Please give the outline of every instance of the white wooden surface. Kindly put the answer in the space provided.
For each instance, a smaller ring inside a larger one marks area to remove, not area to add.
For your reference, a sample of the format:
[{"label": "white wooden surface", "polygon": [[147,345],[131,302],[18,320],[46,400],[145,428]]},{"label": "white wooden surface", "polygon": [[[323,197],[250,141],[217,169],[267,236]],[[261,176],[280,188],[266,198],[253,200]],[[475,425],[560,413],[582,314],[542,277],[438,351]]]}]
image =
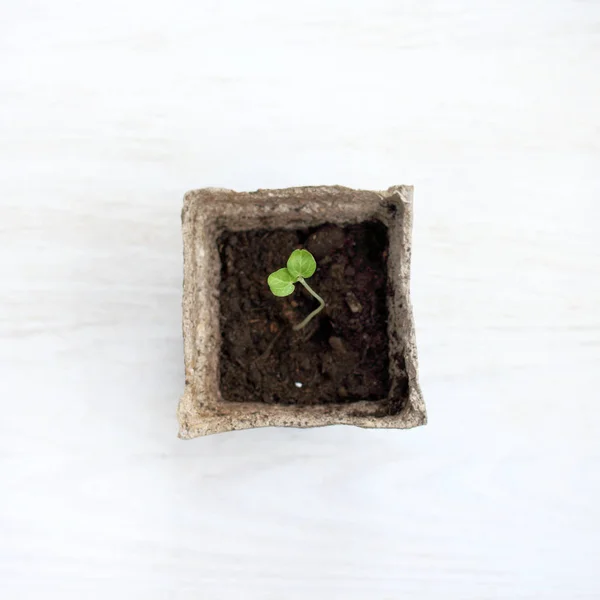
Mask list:
[{"label": "white wooden surface", "polygon": [[[151,1],[1,0],[0,13],[0,589],[1,599],[344,599],[600,599],[600,44],[600,4],[592,1],[558,0],[459,1],[337,0],[189,0]],[[413,293],[424,390],[431,424],[415,431],[368,431],[339,427],[320,430],[255,430],[184,442],[176,438],[175,408],[183,383],[180,319],[181,252],[179,213],[184,190],[211,185],[246,189],[308,184],[336,184],[377,189],[400,183],[415,184]]]}]

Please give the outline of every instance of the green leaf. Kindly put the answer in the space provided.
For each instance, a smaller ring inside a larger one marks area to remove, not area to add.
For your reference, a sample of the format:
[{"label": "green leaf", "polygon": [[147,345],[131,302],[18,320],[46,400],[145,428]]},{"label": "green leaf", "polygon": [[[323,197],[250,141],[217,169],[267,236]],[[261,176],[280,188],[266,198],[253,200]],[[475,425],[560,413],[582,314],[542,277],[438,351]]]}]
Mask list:
[{"label": "green leaf", "polygon": [[286,268],[282,268],[269,275],[268,280],[268,284],[272,292],[275,296],[282,297],[290,295],[295,290],[294,283],[296,280]]},{"label": "green leaf", "polygon": [[301,277],[306,279],[312,276],[316,270],[317,265],[313,255],[308,251],[303,249],[301,250],[294,250],[289,257],[287,264],[287,269],[294,278]]}]

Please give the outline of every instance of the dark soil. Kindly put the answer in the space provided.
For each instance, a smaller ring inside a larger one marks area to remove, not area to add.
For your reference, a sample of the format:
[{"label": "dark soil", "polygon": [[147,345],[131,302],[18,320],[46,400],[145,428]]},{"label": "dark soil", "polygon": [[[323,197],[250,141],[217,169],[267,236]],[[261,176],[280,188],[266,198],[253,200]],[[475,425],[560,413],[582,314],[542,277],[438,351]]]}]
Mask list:
[{"label": "dark soil", "polygon": [[[222,265],[220,296],[222,347],[220,362],[221,391],[224,401],[257,402],[306,405],[384,399],[388,392],[388,350],[386,298],[387,290],[387,229],[380,222],[368,222],[342,228],[332,225],[302,230],[256,230],[245,232],[223,232],[218,241]],[[269,273],[285,266],[290,253],[297,248],[305,248],[314,254],[318,267],[316,272],[307,282],[326,301],[326,307],[302,330],[295,332],[292,328],[319,305],[299,283],[292,295],[282,298],[273,296],[267,284]]]}]

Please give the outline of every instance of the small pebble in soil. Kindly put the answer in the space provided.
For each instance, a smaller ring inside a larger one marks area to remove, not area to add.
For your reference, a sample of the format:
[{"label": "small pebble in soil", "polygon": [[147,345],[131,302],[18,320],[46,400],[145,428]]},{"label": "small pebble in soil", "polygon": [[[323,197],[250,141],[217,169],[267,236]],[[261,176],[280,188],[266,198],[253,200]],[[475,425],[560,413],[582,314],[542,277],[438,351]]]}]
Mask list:
[{"label": "small pebble in soil", "polygon": [[353,292],[348,292],[346,295],[346,301],[352,313],[356,314],[362,312],[363,308],[361,303],[358,300],[356,296]]},{"label": "small pebble in soil", "polygon": [[317,261],[326,257],[344,246],[345,236],[343,229],[334,225],[325,225],[313,233],[308,239],[306,244],[307,248],[314,256]]},{"label": "small pebble in soil", "polygon": [[331,336],[328,340],[331,347],[334,351],[335,352],[343,353],[345,352],[345,348],[343,340],[340,338],[335,336]]},{"label": "small pebble in soil", "polygon": [[298,388],[302,388],[303,384],[300,382],[295,382],[295,386]]},{"label": "small pebble in soil", "polygon": [[330,270],[331,278],[335,280],[339,280],[344,278],[344,274],[345,268],[343,264],[337,263],[332,265]]}]

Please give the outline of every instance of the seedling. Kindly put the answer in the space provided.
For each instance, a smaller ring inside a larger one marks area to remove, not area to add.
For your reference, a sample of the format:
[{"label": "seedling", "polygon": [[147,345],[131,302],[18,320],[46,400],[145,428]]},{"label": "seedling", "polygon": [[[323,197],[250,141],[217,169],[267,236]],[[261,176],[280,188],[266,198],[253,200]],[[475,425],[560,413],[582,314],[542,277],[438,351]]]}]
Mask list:
[{"label": "seedling", "polygon": [[272,293],[278,297],[284,297],[292,294],[295,288],[295,283],[299,282],[312,296],[318,300],[320,306],[312,312],[300,323],[292,328],[297,331],[305,327],[325,306],[324,300],[306,283],[305,279],[310,278],[316,270],[317,265],[315,260],[311,253],[303,249],[301,250],[294,250],[291,254],[287,262],[287,268],[282,268],[270,274],[268,278],[268,284]]}]

